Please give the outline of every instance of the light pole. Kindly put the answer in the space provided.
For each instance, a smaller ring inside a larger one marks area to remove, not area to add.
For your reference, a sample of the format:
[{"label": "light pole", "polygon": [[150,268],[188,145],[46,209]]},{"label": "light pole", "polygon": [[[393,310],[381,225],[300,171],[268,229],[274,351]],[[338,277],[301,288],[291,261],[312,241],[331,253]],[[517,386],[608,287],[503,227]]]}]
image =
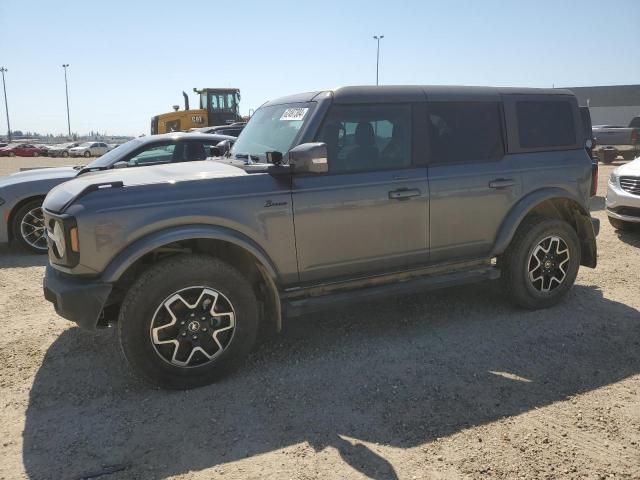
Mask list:
[{"label": "light pole", "polygon": [[8,107],[6,89],[5,79],[4,74],[9,70],[4,67],[0,67],[0,71],[2,74],[3,86],[5,105],[8,132],[7,135],[8,139],[8,143],[12,142],[11,141],[11,131],[9,119]]},{"label": "light pole", "polygon": [[69,108],[68,95],[67,71],[67,67],[69,67],[69,64],[63,64],[62,66],[64,69],[65,81],[66,103],[67,111],[68,129],[68,133],[69,139],[71,139],[70,122]]},{"label": "light pole", "polygon": [[380,84],[379,83],[379,64],[380,44],[380,40],[384,38],[384,34],[379,36],[377,35],[372,37],[376,40],[377,40],[377,47],[376,68],[376,85]]}]

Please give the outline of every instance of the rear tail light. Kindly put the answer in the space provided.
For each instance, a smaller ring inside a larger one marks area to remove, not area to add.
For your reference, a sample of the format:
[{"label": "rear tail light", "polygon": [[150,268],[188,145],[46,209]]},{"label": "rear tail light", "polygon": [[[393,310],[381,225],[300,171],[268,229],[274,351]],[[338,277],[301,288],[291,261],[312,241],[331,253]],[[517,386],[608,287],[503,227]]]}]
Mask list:
[{"label": "rear tail light", "polygon": [[631,133],[631,143],[634,144],[640,143],[639,140],[640,135],[639,134],[638,130],[633,130]]},{"label": "rear tail light", "polygon": [[597,160],[592,162],[592,171],[591,184],[590,193],[591,197],[596,196],[597,192],[598,184],[598,179],[599,169],[598,162]]}]

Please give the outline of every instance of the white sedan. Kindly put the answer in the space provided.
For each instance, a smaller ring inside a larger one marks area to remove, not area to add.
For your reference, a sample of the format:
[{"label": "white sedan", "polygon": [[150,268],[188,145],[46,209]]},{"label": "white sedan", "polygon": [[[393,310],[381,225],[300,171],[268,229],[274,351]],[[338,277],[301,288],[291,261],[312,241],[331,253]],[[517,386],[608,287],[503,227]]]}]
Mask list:
[{"label": "white sedan", "polygon": [[606,200],[606,212],[610,222],[613,227],[620,230],[630,229],[635,224],[640,226],[640,156],[632,161],[615,169],[611,174],[608,184]]},{"label": "white sedan", "polygon": [[77,157],[82,156],[87,157],[96,156],[100,156],[108,152],[109,148],[106,143],[98,142],[86,142],[76,147],[69,149],[69,155],[72,157]]}]

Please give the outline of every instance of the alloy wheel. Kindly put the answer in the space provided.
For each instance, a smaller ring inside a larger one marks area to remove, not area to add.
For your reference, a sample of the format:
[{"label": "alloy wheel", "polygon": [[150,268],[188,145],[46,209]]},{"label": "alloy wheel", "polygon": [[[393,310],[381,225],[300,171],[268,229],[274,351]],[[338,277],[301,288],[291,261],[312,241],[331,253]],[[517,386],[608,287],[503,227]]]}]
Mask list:
[{"label": "alloy wheel", "polygon": [[150,338],[155,352],[165,361],[175,366],[184,368],[197,367],[210,363],[223,353],[232,340],[236,325],[236,318],[233,306],[226,296],[211,287],[195,286],[182,289],[168,296],[156,309],[150,325]]},{"label": "alloy wheel", "polygon": [[35,249],[41,251],[47,251],[47,246],[46,231],[44,217],[42,207],[40,206],[27,212],[20,221],[20,232],[23,239],[26,243]]},{"label": "alloy wheel", "polygon": [[548,236],[539,242],[533,250],[530,256],[528,264],[528,271],[529,279],[533,287],[540,292],[547,293],[558,287],[565,280],[567,273],[567,265],[570,259],[569,249],[565,241],[561,238],[557,236]]}]

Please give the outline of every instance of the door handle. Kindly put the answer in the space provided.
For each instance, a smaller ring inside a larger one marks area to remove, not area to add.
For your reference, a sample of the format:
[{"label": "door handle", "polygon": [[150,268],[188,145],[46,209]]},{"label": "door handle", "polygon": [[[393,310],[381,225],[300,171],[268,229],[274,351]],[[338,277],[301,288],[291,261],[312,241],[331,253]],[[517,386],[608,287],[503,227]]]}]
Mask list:
[{"label": "door handle", "polygon": [[512,187],[515,185],[515,181],[512,179],[508,179],[500,178],[502,179],[497,179],[489,182],[489,187],[492,188],[498,189]]},{"label": "door handle", "polygon": [[411,197],[420,196],[421,194],[420,189],[399,189],[401,190],[389,191],[389,199],[395,199],[400,200],[407,199]]}]

